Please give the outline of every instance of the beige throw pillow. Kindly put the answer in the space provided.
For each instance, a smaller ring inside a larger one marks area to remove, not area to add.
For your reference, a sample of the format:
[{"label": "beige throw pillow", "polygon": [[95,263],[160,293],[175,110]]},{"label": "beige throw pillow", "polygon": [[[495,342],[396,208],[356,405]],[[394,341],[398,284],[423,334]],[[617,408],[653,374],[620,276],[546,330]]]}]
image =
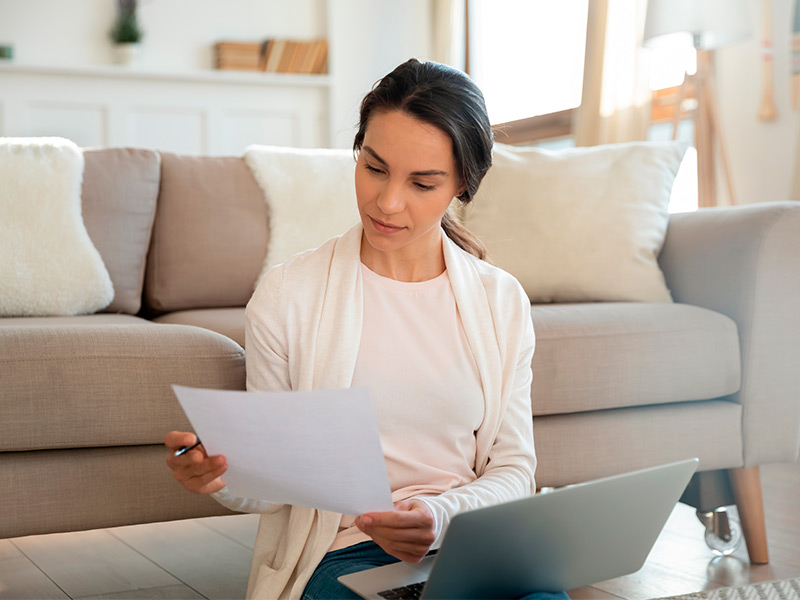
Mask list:
[{"label": "beige throw pillow", "polygon": [[519,279],[532,302],[623,301],[672,302],[671,296],[657,261],[668,226],[668,204],[673,183],[686,148],[683,142],[633,142],[558,151],[495,144],[493,164],[475,199],[465,212],[465,224],[487,245],[490,260]]},{"label": "beige throw pillow", "polygon": [[147,310],[161,313],[182,310],[244,306],[249,300],[266,252],[268,237],[268,212],[257,184],[241,157],[186,156],[163,152],[161,156],[161,179],[157,210],[145,275],[144,302]]},{"label": "beige throw pillow", "polygon": [[103,312],[138,314],[141,304],[146,258],[155,214],[160,182],[160,158],[158,153],[152,150],[121,148],[84,149],[84,171],[82,193],[82,212],[85,225],[93,243],[100,253],[114,285],[115,294],[112,303]]}]

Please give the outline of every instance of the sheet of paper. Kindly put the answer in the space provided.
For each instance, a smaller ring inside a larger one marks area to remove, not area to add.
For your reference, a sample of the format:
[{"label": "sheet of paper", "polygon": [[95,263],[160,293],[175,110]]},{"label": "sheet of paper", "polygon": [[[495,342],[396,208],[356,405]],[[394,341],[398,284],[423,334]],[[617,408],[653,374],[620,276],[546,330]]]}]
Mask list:
[{"label": "sheet of paper", "polygon": [[300,392],[248,392],[191,388],[173,385],[173,389],[184,411],[209,455],[223,454],[227,459],[228,469],[222,477],[232,494],[241,497],[290,504],[355,515],[392,509],[391,495],[375,417],[366,389]]}]

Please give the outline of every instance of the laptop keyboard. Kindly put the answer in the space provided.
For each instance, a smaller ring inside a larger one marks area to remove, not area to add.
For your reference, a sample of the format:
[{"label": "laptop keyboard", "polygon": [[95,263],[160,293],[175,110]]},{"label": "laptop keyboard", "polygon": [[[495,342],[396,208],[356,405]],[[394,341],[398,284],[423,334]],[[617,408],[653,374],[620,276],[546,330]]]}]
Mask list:
[{"label": "laptop keyboard", "polygon": [[421,596],[424,584],[424,581],[406,586],[378,592],[378,595],[387,600],[418,600]]}]

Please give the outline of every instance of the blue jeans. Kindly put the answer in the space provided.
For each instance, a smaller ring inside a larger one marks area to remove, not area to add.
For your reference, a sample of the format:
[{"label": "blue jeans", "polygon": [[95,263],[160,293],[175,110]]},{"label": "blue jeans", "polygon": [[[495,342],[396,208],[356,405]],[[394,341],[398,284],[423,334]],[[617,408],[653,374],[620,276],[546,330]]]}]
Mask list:
[{"label": "blue jeans", "polygon": [[[303,593],[302,600],[361,600],[359,596],[338,582],[337,578],[343,575],[371,568],[400,562],[398,559],[388,554],[376,544],[370,541],[327,553],[314,572]],[[556,593],[536,593],[524,596],[522,600],[569,600],[569,596],[564,592]]]}]

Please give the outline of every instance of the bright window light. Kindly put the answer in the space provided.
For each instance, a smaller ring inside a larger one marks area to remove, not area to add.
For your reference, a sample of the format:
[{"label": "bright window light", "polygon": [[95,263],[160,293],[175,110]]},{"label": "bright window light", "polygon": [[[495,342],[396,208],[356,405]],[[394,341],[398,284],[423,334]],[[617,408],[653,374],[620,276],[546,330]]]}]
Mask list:
[{"label": "bright window light", "polygon": [[682,85],[685,73],[691,75],[696,73],[697,64],[696,59],[696,51],[691,47],[655,47],[650,49],[650,90],[658,90]]},{"label": "bright window light", "polygon": [[470,74],[484,93],[491,122],[502,123],[578,107],[581,101],[588,7],[587,0],[470,0]]},{"label": "bright window light", "polygon": [[697,153],[695,147],[688,147],[678,171],[672,190],[668,209],[670,213],[692,212],[698,209]]}]

